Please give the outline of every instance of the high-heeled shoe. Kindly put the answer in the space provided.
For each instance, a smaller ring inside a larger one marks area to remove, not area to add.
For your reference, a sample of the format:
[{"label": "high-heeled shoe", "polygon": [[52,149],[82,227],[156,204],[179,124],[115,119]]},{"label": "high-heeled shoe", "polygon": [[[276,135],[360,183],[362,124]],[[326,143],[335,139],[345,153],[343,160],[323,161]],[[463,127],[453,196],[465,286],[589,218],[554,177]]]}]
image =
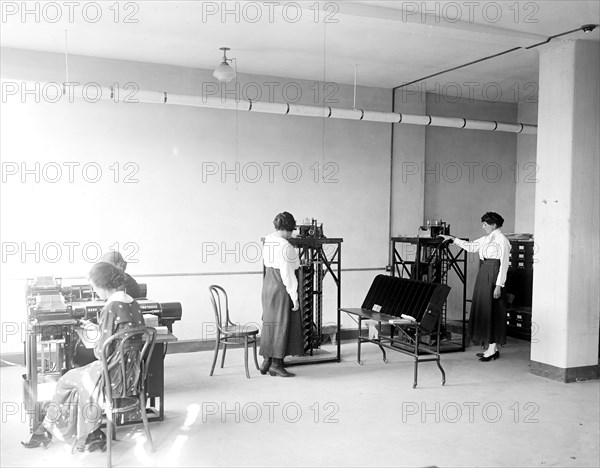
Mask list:
[{"label": "high-heeled shoe", "polygon": [[269,375],[273,376],[290,377],[296,376],[295,374],[288,372],[284,367],[283,363],[283,359],[273,358],[272,363],[269,369]]},{"label": "high-heeled shoe", "polygon": [[84,444],[77,446],[77,450],[80,452],[86,451],[91,452],[98,450],[104,452],[106,449],[107,438],[105,433],[99,429],[97,429],[88,435]]},{"label": "high-heeled shoe", "polygon": [[292,377],[296,375],[287,371],[283,368],[280,368],[272,365],[268,372],[270,376]]},{"label": "high-heeled shoe", "polygon": [[85,444],[85,450],[89,452],[93,452],[94,451],[99,450],[103,452],[106,451],[106,446],[107,442],[105,438],[103,439],[96,439],[89,444]]},{"label": "high-heeled shoe", "polygon": [[484,356],[479,359],[480,361],[487,362],[491,360],[495,360],[499,358],[500,356],[499,351],[496,351],[495,353],[489,356]]},{"label": "high-heeled shoe", "polygon": [[260,372],[263,376],[264,375],[268,372],[270,367],[271,367],[272,361],[272,359],[270,358],[265,358],[261,364],[260,367]]},{"label": "high-heeled shoe", "polygon": [[52,440],[52,434],[47,431],[43,431],[45,432],[40,434],[38,433],[33,433],[29,441],[25,442],[21,442],[22,445],[27,448],[34,448],[39,447],[41,444],[45,450],[49,444]]}]

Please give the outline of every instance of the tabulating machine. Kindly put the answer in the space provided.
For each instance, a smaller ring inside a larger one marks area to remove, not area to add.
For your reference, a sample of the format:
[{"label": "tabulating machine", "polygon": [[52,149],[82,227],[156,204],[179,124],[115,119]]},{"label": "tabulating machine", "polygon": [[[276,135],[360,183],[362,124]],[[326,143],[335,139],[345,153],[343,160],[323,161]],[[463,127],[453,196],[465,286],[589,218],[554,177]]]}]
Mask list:
[{"label": "tabulating machine", "polygon": [[298,225],[298,238],[324,238],[323,229],[323,224],[318,224],[316,219],[313,218],[311,219],[306,218],[303,222],[303,224]]},{"label": "tabulating machine", "polygon": [[[92,286],[88,284],[63,286],[61,278],[41,277],[27,280],[26,291],[27,317],[25,340],[25,362],[26,372],[23,376],[23,386],[25,410],[30,417],[30,425],[33,430],[40,422],[41,409],[38,400],[38,384],[55,381],[62,375],[73,367],[73,352],[72,345],[80,325],[79,320],[84,319],[95,322],[105,303],[94,294]],[[144,298],[136,300],[143,314],[151,314],[158,317],[158,325],[166,327],[165,331],[172,333],[172,326],[175,321],[181,320],[182,314],[181,304],[177,302],[161,303]],[[140,288],[145,296],[147,286],[140,284]]]},{"label": "tabulating machine", "polygon": [[419,227],[419,237],[426,237],[435,238],[442,234],[445,235],[450,235],[450,225],[444,221],[440,219],[440,220],[435,219],[433,220],[427,220],[425,225]]}]

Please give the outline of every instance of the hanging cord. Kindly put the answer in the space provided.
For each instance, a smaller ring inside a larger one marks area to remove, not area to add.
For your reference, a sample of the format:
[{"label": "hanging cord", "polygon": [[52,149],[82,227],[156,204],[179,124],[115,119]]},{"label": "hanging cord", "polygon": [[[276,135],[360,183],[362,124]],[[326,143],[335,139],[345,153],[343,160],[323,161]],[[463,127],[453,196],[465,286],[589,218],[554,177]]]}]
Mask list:
[{"label": "hanging cord", "polygon": [[68,31],[69,30],[65,29],[65,68],[66,80],[64,84],[63,85],[63,95],[66,94],[66,87],[69,83],[69,76],[68,55]]},{"label": "hanging cord", "polygon": [[235,80],[234,84],[235,88],[236,103],[239,103],[240,99],[238,93],[238,75],[237,64],[237,60],[236,58],[227,59],[232,62],[233,62],[234,66],[235,74]]},{"label": "hanging cord", "polygon": [[356,110],[356,101],[357,83],[357,64],[355,64],[354,69],[354,93],[353,106],[353,110]]},{"label": "hanging cord", "polygon": [[[325,177],[324,175],[325,157],[325,116],[322,119],[322,156],[321,167],[316,169],[320,170],[319,171],[319,182],[324,181]],[[323,91],[325,90],[326,82],[326,51],[327,49],[326,45],[327,31],[326,33],[327,25],[327,21],[324,21],[323,24],[323,85]],[[319,97],[321,100],[320,92],[320,88],[316,88],[318,89]],[[322,102],[322,107],[326,103]],[[323,96],[323,102],[324,100],[324,94]]]},{"label": "hanging cord", "polygon": [[232,61],[234,65],[235,73],[235,80],[234,84],[236,104],[235,130],[235,171],[236,177],[235,182],[236,192],[238,189],[238,182],[237,178],[238,170],[238,157],[239,125],[239,106],[240,98],[238,94],[238,88],[239,90],[238,81],[237,58],[231,58],[230,61]]}]

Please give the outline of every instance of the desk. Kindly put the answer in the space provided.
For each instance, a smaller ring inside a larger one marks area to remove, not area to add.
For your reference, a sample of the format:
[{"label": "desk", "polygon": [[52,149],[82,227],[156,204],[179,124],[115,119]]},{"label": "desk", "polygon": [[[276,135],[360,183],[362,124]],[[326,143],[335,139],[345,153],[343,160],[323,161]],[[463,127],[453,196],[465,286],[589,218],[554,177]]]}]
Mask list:
[{"label": "desk", "polygon": [[[174,334],[157,334],[154,349],[150,361],[148,371],[147,394],[149,414],[147,418],[151,421],[157,420],[162,421],[164,418],[164,358],[166,354],[168,343],[178,341]],[[158,410],[156,407],[156,401],[158,398]]]},{"label": "desk", "polygon": [[[38,400],[38,385],[42,383],[55,382],[64,374],[71,369],[69,354],[71,337],[78,325],[77,320],[64,320],[45,323],[30,323],[27,330],[25,345],[25,360],[26,372],[23,376],[23,395],[25,411],[30,420],[30,428],[33,432],[41,422],[42,409],[44,402]],[[149,364],[147,388],[148,410],[148,420],[155,421],[164,419],[164,358],[169,342],[177,341],[176,336],[170,334],[157,334],[154,349]],[[46,362],[43,348],[47,346],[56,346],[54,361],[50,356]],[[42,358],[41,364],[38,368],[38,357]],[[38,353],[38,345],[41,345],[42,353]],[[137,422],[132,420],[128,423]]]},{"label": "desk", "polygon": [[[357,316],[358,324],[358,351],[357,360],[361,365],[361,344],[367,342],[376,344],[382,352],[384,362],[388,362],[385,349],[398,351],[414,358],[414,374],[413,389],[417,386],[418,363],[435,361],[442,375],[442,385],[445,385],[445,372],[440,363],[440,326],[443,307],[451,288],[445,284],[418,281],[410,279],[377,274],[360,308],[341,308],[342,312]],[[377,322],[377,335],[364,336],[362,332],[362,324],[364,320]],[[381,324],[390,324],[394,327],[388,335],[383,332]],[[401,335],[394,338],[394,329]],[[431,345],[435,340],[435,348]]]}]

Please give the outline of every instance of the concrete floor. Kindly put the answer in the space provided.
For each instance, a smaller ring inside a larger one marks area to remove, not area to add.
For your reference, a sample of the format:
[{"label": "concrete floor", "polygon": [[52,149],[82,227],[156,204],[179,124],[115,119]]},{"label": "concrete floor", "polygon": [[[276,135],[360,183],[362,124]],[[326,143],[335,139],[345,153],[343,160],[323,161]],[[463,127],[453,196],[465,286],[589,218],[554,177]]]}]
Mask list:
[{"label": "concrete floor", "polygon": [[[399,353],[389,352],[388,363],[383,363],[378,348],[368,345],[364,347],[363,366],[356,364],[356,343],[342,343],[342,362],[292,367],[297,377],[287,379],[264,376],[252,369],[250,381],[244,375],[241,348],[228,351],[224,370],[217,368],[213,377],[208,377],[212,356],[211,352],[166,355],[166,419],[150,425],[157,452],[150,454],[143,447],[145,439],[141,425],[120,427],[113,449],[113,465],[120,466],[436,466],[512,466],[599,466],[599,416],[600,394],[598,381],[564,384],[532,375],[528,371],[530,343],[510,338],[498,361],[482,363],[473,355],[479,350],[471,347],[465,353],[445,353],[441,359],[447,375],[446,387],[440,385],[440,373],[433,362],[420,366],[418,388],[412,390],[412,360]],[[10,415],[11,402],[22,403],[21,366],[1,368],[3,417],[1,429],[1,466],[105,466],[105,454],[97,452],[71,455],[65,444],[55,441],[46,449],[24,449],[18,442],[28,438],[28,427],[21,414]]]}]

